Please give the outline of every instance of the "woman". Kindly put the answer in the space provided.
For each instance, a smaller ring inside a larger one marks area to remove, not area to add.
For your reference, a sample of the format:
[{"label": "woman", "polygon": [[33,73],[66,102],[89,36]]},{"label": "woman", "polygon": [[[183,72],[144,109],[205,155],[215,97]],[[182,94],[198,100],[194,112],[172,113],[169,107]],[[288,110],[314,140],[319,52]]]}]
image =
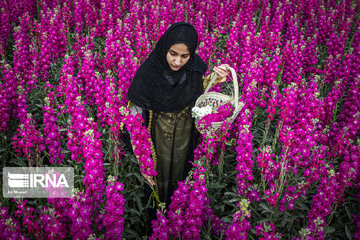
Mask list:
[{"label": "woman", "polygon": [[[132,112],[142,114],[147,121],[154,146],[153,158],[156,160],[157,179],[157,186],[161,201],[169,203],[171,195],[177,182],[181,180],[186,176],[187,170],[187,163],[192,160],[196,137],[196,131],[194,125],[194,121],[191,114],[191,110],[196,100],[203,92],[203,76],[207,68],[206,64],[195,52],[198,41],[198,35],[194,27],[188,23],[184,22],[179,22],[170,26],[158,42],[155,48],[137,71],[129,89],[128,96],[130,103],[130,108]],[[226,64],[213,68],[218,75],[218,79],[221,80],[229,74]],[[146,179],[151,185],[155,185],[155,180],[151,177],[143,174]]]}]

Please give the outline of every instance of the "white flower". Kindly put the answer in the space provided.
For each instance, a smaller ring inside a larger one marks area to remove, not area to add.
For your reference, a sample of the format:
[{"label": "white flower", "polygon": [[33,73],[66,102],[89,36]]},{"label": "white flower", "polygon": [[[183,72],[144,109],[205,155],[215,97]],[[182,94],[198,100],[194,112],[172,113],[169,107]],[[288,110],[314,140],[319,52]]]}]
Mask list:
[{"label": "white flower", "polygon": [[206,106],[198,108],[200,107],[193,107],[192,110],[192,116],[195,117],[203,118],[205,116],[212,113],[213,111],[213,109],[209,106],[208,105]]}]

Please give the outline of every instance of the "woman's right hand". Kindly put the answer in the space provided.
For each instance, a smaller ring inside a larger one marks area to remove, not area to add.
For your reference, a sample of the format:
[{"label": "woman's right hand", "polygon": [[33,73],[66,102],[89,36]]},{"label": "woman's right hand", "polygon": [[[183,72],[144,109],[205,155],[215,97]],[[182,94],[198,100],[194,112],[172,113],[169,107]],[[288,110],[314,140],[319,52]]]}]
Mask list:
[{"label": "woman's right hand", "polygon": [[155,182],[153,176],[145,175],[147,174],[142,173],[142,174],[147,181],[148,181],[151,186],[154,186],[155,184]]},{"label": "woman's right hand", "polygon": [[218,66],[215,66],[213,69],[216,73],[218,76],[217,82],[219,82],[219,80],[225,81],[227,79],[223,79],[227,77],[230,72],[230,66],[227,64],[222,64]]}]

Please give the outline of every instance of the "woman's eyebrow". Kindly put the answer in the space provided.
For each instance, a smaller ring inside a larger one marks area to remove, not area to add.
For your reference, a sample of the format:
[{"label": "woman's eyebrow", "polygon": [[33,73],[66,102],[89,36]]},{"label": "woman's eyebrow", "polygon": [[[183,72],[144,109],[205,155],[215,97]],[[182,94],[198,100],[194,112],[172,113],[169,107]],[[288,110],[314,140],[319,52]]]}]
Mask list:
[{"label": "woman's eyebrow", "polygon": [[[177,52],[172,49],[169,49],[169,52],[170,50],[172,54],[179,54]],[[182,56],[186,55],[190,55],[190,53],[184,53],[186,54],[182,54]]]},{"label": "woman's eyebrow", "polygon": [[174,54],[179,54],[177,52],[172,49],[170,49],[168,50]]}]

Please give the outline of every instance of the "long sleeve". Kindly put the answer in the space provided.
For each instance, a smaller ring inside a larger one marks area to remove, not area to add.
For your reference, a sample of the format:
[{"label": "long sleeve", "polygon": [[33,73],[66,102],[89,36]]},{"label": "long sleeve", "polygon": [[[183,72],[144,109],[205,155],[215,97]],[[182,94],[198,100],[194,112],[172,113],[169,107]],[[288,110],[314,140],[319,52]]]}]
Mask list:
[{"label": "long sleeve", "polygon": [[[203,85],[204,90],[206,89],[211,80],[211,79],[215,76],[213,75],[217,73],[213,72],[212,73],[205,77],[204,76]],[[225,78],[227,77],[222,77],[224,78],[216,79],[214,82],[211,87],[217,84],[217,83],[225,81]]]}]

